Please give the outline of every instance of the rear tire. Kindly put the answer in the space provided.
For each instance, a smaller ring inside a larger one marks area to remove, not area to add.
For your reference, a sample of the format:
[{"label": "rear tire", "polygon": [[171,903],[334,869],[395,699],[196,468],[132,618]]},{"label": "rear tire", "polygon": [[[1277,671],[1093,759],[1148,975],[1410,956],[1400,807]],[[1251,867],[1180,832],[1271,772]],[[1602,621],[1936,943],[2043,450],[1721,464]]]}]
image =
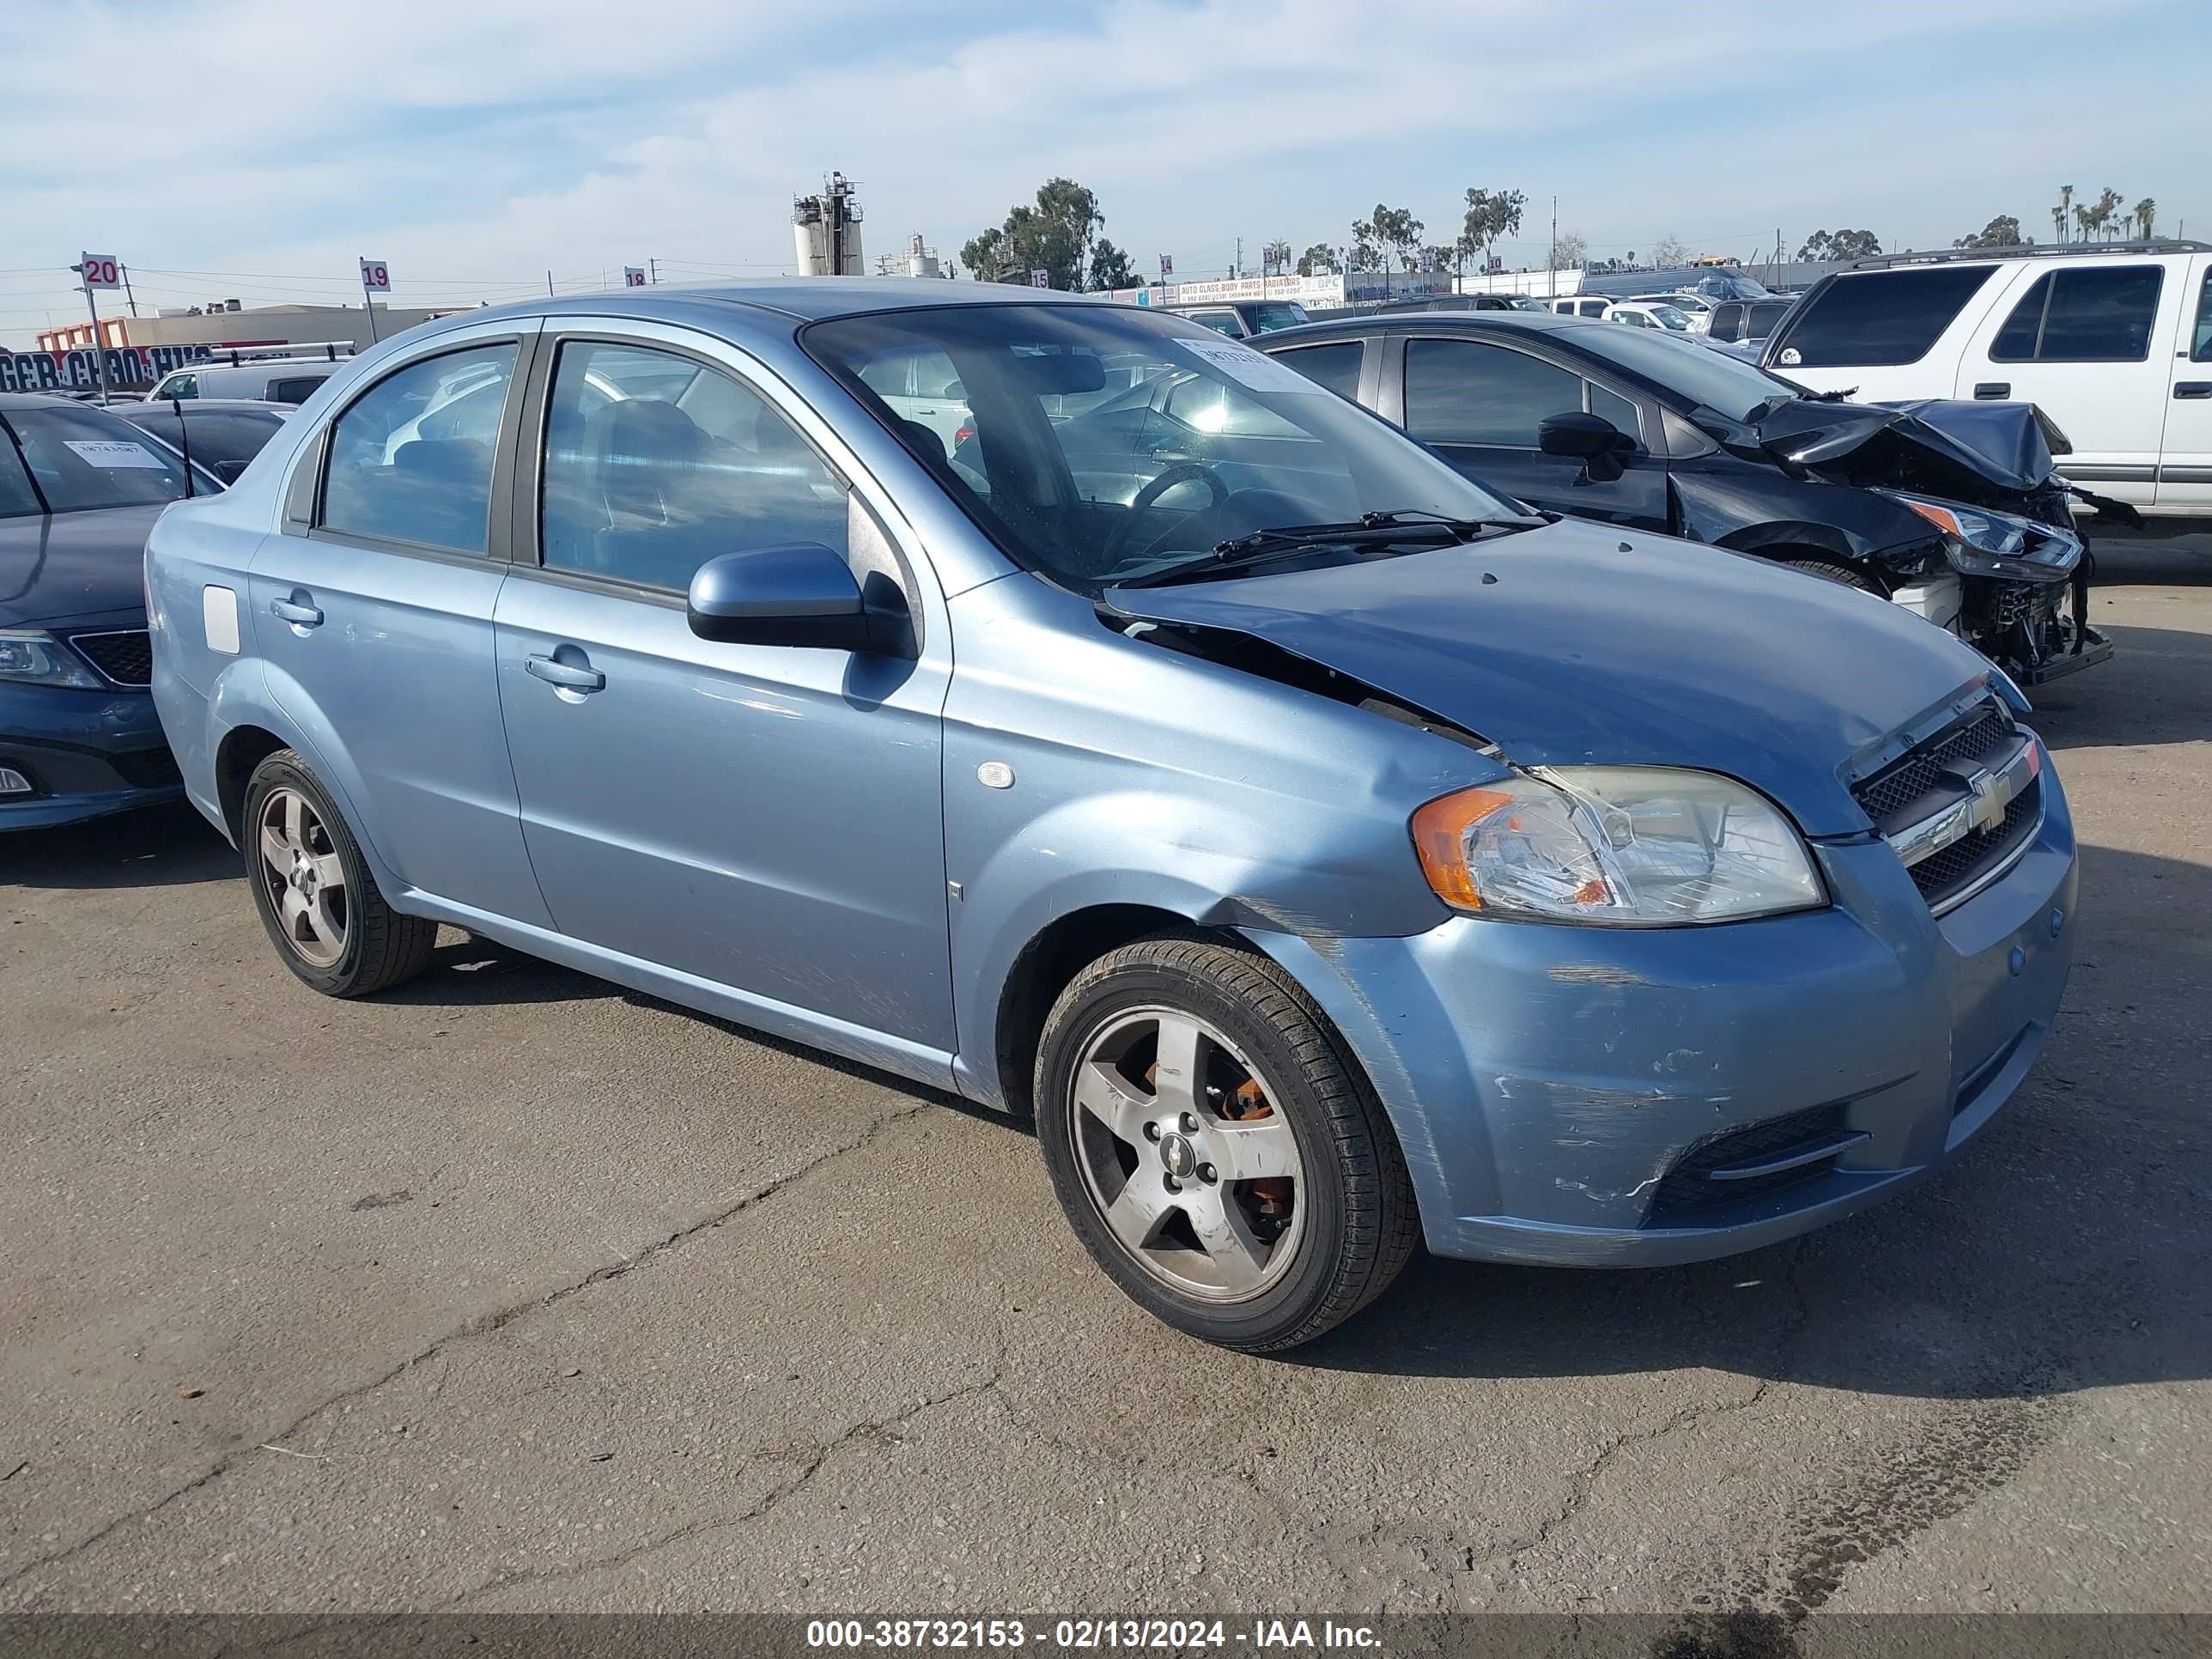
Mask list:
[{"label": "rear tire", "polygon": [[1034,1077],[1038,1137],[1060,1204],[1091,1255],[1129,1297],[1161,1321],[1200,1339],[1248,1352],[1282,1350],[1314,1339],[1364,1307],[1390,1284],[1411,1255],[1419,1232],[1415,1197],[1395,1133],[1361,1072],[1297,981],[1268,958],[1205,935],[1176,933],[1149,938],[1112,952],[1081,971],[1057,1000],[1045,1026]]},{"label": "rear tire", "polygon": [[282,960],[302,981],[325,995],[347,999],[374,994],[416,975],[426,967],[434,947],[437,923],[392,910],[378,890],[355,837],[329,794],[297,752],[288,749],[271,753],[257,765],[246,787],[240,838],[256,908]]}]

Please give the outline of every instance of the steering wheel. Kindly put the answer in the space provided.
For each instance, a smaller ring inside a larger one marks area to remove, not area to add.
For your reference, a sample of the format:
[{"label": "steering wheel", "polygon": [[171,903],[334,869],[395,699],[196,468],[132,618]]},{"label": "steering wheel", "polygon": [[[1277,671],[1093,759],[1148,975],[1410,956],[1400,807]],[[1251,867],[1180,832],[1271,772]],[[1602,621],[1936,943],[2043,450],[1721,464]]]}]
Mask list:
[{"label": "steering wheel", "polygon": [[[1129,504],[1127,518],[1108,539],[1102,555],[1109,570],[1120,562],[1144,511],[1156,503],[1168,491],[1185,483],[1204,482],[1212,497],[1205,511],[1210,512],[1224,504],[1232,493],[1227,483],[1209,465],[1196,462],[1183,462],[1168,467],[1144,485]],[[1170,533],[1164,532],[1141,550],[1148,553]]]}]

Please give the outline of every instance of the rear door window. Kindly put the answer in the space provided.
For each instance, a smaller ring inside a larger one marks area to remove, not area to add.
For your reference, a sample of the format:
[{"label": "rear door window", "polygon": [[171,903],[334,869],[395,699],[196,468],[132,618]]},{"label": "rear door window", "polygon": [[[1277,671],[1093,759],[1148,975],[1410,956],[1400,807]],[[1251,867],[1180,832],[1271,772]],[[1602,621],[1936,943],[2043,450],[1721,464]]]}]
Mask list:
[{"label": "rear door window", "polygon": [[2212,268],[2208,268],[2199,291],[2195,315],[2191,356],[2192,362],[2212,362]]},{"label": "rear door window", "polygon": [[414,362],[386,377],[349,406],[333,426],[321,524],[332,532],[469,553],[485,552],[493,457],[517,349],[511,342],[459,350]]},{"label": "rear door window", "polygon": [[170,375],[157,389],[157,396],[160,400],[193,398],[198,396],[196,375],[189,374]]},{"label": "rear door window", "polygon": [[270,384],[267,394],[270,400],[295,404],[303,403],[312,397],[328,375],[319,374],[276,380]]},{"label": "rear door window", "polygon": [[1786,367],[1863,367],[1905,365],[1922,359],[1996,268],[1988,264],[1881,270],[1839,275],[1807,301],[1780,340],[1780,363]]},{"label": "rear door window", "polygon": [[1231,337],[1242,337],[1245,331],[1241,321],[1233,310],[1213,310],[1188,313],[1191,319]]},{"label": "rear door window", "polygon": [[2140,362],[2148,359],[2164,269],[2154,263],[2098,267],[2071,267],[2045,272],[2015,306],[1992,343],[1989,356],[1994,362]]},{"label": "rear door window", "polygon": [[1349,400],[1356,401],[1364,349],[1362,341],[1354,340],[1283,350],[1273,355],[1304,375]]}]

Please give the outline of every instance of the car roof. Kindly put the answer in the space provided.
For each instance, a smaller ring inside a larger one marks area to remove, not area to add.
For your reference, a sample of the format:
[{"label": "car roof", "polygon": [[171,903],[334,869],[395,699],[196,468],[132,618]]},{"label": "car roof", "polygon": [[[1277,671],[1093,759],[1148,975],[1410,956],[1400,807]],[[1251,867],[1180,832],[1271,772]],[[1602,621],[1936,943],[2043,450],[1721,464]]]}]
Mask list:
[{"label": "car roof", "polygon": [[1334,319],[1268,332],[1266,337],[1271,346],[1297,339],[1366,332],[1380,328],[1401,331],[1460,329],[1486,333],[1515,331],[1547,334],[1561,331],[1605,326],[1598,320],[1547,312],[1527,312],[1510,309],[1470,310],[1433,310],[1417,312],[1388,312]]},{"label": "car roof", "polygon": [[780,313],[795,320],[811,321],[849,315],[963,304],[1027,304],[1110,303],[1104,296],[1012,284],[938,278],[826,276],[751,279],[694,287],[669,284],[528,301],[456,313],[441,322],[472,323],[511,316],[630,313],[647,319],[685,313],[696,318],[702,307],[738,307]]},{"label": "car roof", "polygon": [[180,409],[186,413],[225,412],[264,412],[280,416],[288,416],[298,405],[261,399],[195,398],[183,400],[161,399],[134,399],[126,405],[133,410],[173,413]]}]

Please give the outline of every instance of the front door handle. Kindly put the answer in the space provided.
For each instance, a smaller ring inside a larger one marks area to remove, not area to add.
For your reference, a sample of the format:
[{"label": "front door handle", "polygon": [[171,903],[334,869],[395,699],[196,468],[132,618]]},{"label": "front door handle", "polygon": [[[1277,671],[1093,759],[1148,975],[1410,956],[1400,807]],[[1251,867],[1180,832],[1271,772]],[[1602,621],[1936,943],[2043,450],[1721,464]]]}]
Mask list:
[{"label": "front door handle", "polygon": [[551,656],[533,654],[526,657],[525,665],[528,673],[562,690],[580,692],[593,692],[603,689],[605,684],[605,673],[589,667],[575,665],[560,661]]},{"label": "front door handle", "polygon": [[280,599],[272,601],[270,610],[275,617],[298,628],[309,629],[321,625],[324,621],[324,614],[321,610],[311,605]]},{"label": "front door handle", "polygon": [[1973,393],[1974,398],[1979,400],[2001,400],[2009,398],[2011,390],[2009,382],[1985,382],[1975,384]]},{"label": "front door handle", "polygon": [[2212,399],[2212,381],[2177,381],[2173,387],[2173,397],[2179,400],[2195,400]]}]

